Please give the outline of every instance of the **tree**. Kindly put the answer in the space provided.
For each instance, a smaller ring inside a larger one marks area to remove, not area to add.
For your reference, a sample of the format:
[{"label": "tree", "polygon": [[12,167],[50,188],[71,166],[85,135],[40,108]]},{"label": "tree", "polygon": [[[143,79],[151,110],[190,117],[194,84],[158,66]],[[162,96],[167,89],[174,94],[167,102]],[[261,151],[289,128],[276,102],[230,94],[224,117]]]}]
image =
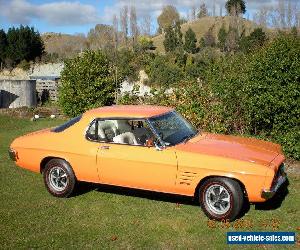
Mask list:
[{"label": "tree", "polygon": [[238,30],[235,28],[229,27],[229,30],[226,37],[225,48],[226,51],[231,52],[236,52],[238,49],[239,44],[239,40],[240,38],[238,34]]},{"label": "tree", "polygon": [[18,63],[24,60],[28,61],[33,60],[38,57],[41,57],[44,52],[44,45],[40,35],[37,31],[35,31],[33,27],[31,28],[27,26],[22,26],[22,25],[18,28],[9,28],[7,35],[7,42],[8,44],[6,52],[6,57],[10,59],[15,63]]},{"label": "tree", "polygon": [[267,8],[263,6],[264,7],[262,7],[254,14],[253,19],[256,23],[263,27],[267,27],[269,12],[270,12],[269,8]]},{"label": "tree", "polygon": [[244,0],[228,0],[225,5],[226,9],[228,14],[232,16],[239,16],[240,14],[244,14],[246,11],[246,5]]},{"label": "tree", "polygon": [[207,8],[205,3],[202,3],[200,6],[199,12],[198,12],[197,16],[200,20],[200,18],[208,16],[208,13]]},{"label": "tree", "polygon": [[260,47],[265,43],[266,39],[266,35],[264,31],[260,28],[256,28],[249,36],[246,36],[242,37],[239,43],[239,49],[244,52],[249,52],[254,48]]},{"label": "tree", "polygon": [[196,6],[193,4],[191,8],[191,20],[195,20],[196,18]]},{"label": "tree", "polygon": [[112,74],[112,67],[107,57],[101,50],[97,51],[86,51],[81,55],[74,58],[66,60],[64,69],[61,74],[61,79],[62,83],[59,94],[59,102],[65,114],[73,117],[78,115],[89,109],[101,106],[112,104],[116,87],[115,84],[114,74]]},{"label": "tree", "polygon": [[128,30],[128,6],[124,6],[120,11],[120,15],[121,29],[123,36],[123,42],[124,40],[127,46]]},{"label": "tree", "polygon": [[174,30],[170,25],[169,27],[165,29],[165,38],[163,42],[164,46],[166,52],[170,52],[175,50],[176,48],[176,38]]},{"label": "tree", "polygon": [[203,41],[206,47],[207,46],[214,47],[216,44],[215,38],[213,34],[211,29],[210,29],[204,34]]},{"label": "tree", "polygon": [[97,24],[95,27],[90,30],[87,36],[90,46],[91,49],[96,50],[94,49],[99,49],[112,48],[114,44],[114,30],[112,26],[104,24]]},{"label": "tree", "polygon": [[134,6],[131,6],[130,11],[130,31],[133,42],[133,46],[134,45],[137,43],[138,33],[137,17],[136,10]]},{"label": "tree", "polygon": [[151,15],[149,13],[145,13],[142,18],[141,30],[143,35],[150,36],[151,32]]},{"label": "tree", "polygon": [[6,56],[7,40],[7,37],[5,32],[2,28],[0,31],[0,56],[1,70],[2,68],[2,64],[5,60]]},{"label": "tree", "polygon": [[197,52],[197,41],[195,32],[190,28],[189,28],[185,34],[185,39],[184,48],[186,52],[191,53],[193,54]]},{"label": "tree", "polygon": [[160,33],[169,27],[170,27],[174,26],[176,22],[180,20],[180,16],[176,8],[177,7],[175,7],[171,5],[168,5],[163,8],[162,13],[158,16],[157,21],[159,26],[158,30],[159,28]]},{"label": "tree", "polygon": [[173,52],[177,49],[182,48],[183,43],[182,40],[182,36],[181,27],[179,21],[177,21],[175,25],[175,26],[168,26],[165,32],[165,39],[163,43],[165,48],[166,52]]},{"label": "tree", "polygon": [[212,9],[212,16],[216,16],[216,0],[213,0],[212,6],[213,4]]},{"label": "tree", "polygon": [[218,45],[223,52],[225,50],[225,46],[227,35],[226,29],[225,28],[223,24],[218,33]]},{"label": "tree", "polygon": [[118,20],[117,15],[114,15],[113,18],[113,23],[114,37],[114,41],[115,49],[117,50],[119,42],[119,31]]},{"label": "tree", "polygon": [[178,66],[178,65],[168,61],[165,56],[157,55],[155,59],[151,62],[150,67],[149,77],[151,82],[158,84],[164,88],[168,88],[182,80],[184,75],[183,76],[182,68]]}]

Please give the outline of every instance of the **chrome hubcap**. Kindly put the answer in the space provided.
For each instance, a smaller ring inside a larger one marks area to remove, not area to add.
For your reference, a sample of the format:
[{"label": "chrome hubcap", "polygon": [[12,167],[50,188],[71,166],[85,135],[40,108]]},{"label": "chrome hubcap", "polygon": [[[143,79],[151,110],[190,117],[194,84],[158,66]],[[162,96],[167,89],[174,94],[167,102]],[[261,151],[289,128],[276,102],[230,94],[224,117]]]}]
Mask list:
[{"label": "chrome hubcap", "polygon": [[68,180],[67,175],[64,169],[60,167],[56,166],[58,167],[53,167],[50,171],[48,177],[49,175],[49,182],[51,186],[54,190],[59,192],[64,190],[67,186],[68,184]]},{"label": "chrome hubcap", "polygon": [[218,184],[213,184],[215,185],[212,185],[206,190],[205,195],[205,199],[206,203],[211,211],[216,214],[221,215],[227,213],[230,208],[230,195],[228,191],[222,186]]}]

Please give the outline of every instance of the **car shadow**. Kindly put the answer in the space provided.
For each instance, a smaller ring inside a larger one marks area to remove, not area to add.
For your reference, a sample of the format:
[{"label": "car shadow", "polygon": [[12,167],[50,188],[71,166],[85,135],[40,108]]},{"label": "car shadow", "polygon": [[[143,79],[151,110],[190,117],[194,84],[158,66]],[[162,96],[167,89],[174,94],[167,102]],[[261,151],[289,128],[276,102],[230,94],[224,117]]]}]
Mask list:
[{"label": "car shadow", "polygon": [[[199,202],[196,196],[195,199],[191,197],[172,194],[151,191],[129,188],[109,185],[103,184],[98,184],[83,182],[78,182],[76,190],[73,194],[72,197],[80,196],[91,191],[94,191],[111,194],[115,194],[141,198],[158,201],[162,201],[176,204],[177,205],[183,204],[184,205],[188,205],[199,206]],[[255,210],[274,210],[280,207],[285,198],[288,194],[288,187],[289,183],[287,180],[279,189],[275,196],[265,202],[261,203],[254,203],[255,207]],[[242,210],[236,219],[242,218],[245,214],[249,212],[251,205],[245,197],[243,204]]]},{"label": "car shadow", "polygon": [[193,205],[198,206],[200,203],[191,197],[172,194],[157,192],[130,188],[100,184],[96,184],[83,182],[79,182],[76,190],[72,196],[78,196],[82,195],[91,191],[96,191],[104,193],[115,194],[126,196],[136,197],[141,198],[152,200],[168,202],[178,204]]},{"label": "car shadow", "polygon": [[242,219],[240,218],[244,217],[245,214],[249,212],[250,208],[250,204],[248,200],[248,198],[244,197],[243,205],[240,213],[239,214],[236,218],[237,219]]},{"label": "car shadow", "polygon": [[289,192],[288,189],[289,183],[288,179],[279,189],[273,197],[265,202],[261,203],[256,203],[255,206],[255,210],[274,210],[280,207],[282,203],[285,199]]}]

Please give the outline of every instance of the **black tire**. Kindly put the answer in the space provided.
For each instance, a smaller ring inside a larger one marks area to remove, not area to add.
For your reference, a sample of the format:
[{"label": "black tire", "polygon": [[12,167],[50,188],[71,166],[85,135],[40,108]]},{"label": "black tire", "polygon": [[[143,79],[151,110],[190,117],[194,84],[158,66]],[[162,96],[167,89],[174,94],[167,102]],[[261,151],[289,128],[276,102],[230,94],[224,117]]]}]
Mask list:
[{"label": "black tire", "polygon": [[46,165],[43,172],[43,177],[45,185],[49,193],[56,197],[69,197],[73,192],[74,191],[76,182],[76,178],[72,168],[69,164],[69,163],[64,160],[55,158],[56,159],[51,159]]},{"label": "black tire", "polygon": [[205,214],[211,219],[220,221],[225,220],[233,221],[240,213],[242,209],[243,205],[244,198],[242,189],[238,182],[228,178],[216,177],[206,180],[201,186],[199,190],[199,199],[201,207]]}]

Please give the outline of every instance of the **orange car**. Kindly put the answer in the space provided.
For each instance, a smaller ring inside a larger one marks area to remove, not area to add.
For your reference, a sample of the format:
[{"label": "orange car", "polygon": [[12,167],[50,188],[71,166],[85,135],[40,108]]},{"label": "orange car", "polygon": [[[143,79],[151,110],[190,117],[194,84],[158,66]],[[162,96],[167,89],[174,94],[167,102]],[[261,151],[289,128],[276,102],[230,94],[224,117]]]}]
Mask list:
[{"label": "orange car", "polygon": [[284,172],[284,162],[285,158],[279,145],[254,139],[204,133],[198,131],[172,108],[156,106],[111,106],[91,110],[55,128],[38,131],[15,139],[10,147],[9,154],[18,166],[43,174],[45,185],[51,194],[58,197],[69,197],[74,190],[77,181],[82,181],[127,187],[196,197],[200,202],[202,209],[208,217],[218,220],[226,219],[233,220],[240,212],[244,201],[257,202],[263,202],[274,195],[287,178]]}]

